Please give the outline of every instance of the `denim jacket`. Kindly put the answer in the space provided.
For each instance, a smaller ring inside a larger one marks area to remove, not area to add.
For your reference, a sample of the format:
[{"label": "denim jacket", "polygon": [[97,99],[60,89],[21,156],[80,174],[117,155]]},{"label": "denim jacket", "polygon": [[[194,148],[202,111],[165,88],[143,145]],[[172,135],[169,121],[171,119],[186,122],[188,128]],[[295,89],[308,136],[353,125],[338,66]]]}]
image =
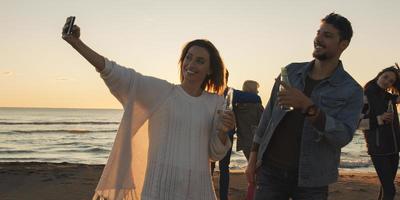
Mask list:
[{"label": "denim jacket", "polygon": [[[330,77],[320,82],[313,90],[310,97],[313,102],[325,115],[325,128],[321,131],[316,129],[310,121],[306,119],[304,123],[298,170],[298,186],[305,187],[314,187],[325,186],[336,181],[338,177],[338,169],[340,160],[341,148],[348,144],[352,139],[355,131],[357,127],[360,114],[363,104],[363,92],[361,87],[344,69],[340,61],[338,66]],[[275,84],[272,90],[268,104],[267,104],[253,140],[259,145],[257,157],[257,167],[261,167],[263,155],[277,126],[286,113],[277,104],[277,94],[279,90],[279,85]],[[287,66],[287,70],[291,86],[303,91],[305,83],[305,79],[314,65],[314,61],[303,63],[292,63]]]}]

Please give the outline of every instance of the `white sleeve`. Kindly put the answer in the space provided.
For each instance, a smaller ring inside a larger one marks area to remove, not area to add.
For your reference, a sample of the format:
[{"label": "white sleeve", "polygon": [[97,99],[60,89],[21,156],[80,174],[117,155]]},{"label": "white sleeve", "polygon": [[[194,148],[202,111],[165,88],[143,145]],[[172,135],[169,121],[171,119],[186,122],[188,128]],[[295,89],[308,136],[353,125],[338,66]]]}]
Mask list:
[{"label": "white sleeve", "polygon": [[[140,105],[144,109],[150,111],[163,99],[159,98],[165,98],[166,94],[172,89],[173,85],[167,81],[152,77],[143,75],[137,72],[133,69],[118,65],[116,62],[108,60],[109,59],[105,58],[105,68],[100,72],[101,76],[105,82],[110,91],[118,100],[124,107],[127,105],[129,97],[135,97],[129,100],[134,101]],[[132,95],[133,92],[136,95]]]}]

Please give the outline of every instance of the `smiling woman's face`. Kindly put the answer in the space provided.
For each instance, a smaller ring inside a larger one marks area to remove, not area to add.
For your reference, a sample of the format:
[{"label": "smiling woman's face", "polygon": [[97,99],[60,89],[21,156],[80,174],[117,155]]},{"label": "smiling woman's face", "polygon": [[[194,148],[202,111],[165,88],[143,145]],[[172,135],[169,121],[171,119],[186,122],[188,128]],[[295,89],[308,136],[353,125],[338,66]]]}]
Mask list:
[{"label": "smiling woman's face", "polygon": [[197,46],[191,46],[184,58],[182,66],[183,78],[183,82],[201,84],[205,79],[208,74],[210,74],[210,58],[209,54],[205,48]]},{"label": "smiling woman's face", "polygon": [[390,71],[387,71],[383,73],[378,77],[377,83],[380,88],[385,89],[389,88],[389,87],[393,86],[393,85],[396,81],[396,74],[394,72]]}]

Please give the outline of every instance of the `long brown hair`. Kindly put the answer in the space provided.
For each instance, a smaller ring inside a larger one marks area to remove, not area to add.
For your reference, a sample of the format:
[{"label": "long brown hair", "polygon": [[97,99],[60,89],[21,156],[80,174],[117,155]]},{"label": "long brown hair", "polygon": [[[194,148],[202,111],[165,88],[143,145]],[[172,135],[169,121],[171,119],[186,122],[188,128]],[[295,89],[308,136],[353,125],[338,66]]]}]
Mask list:
[{"label": "long brown hair", "polygon": [[400,95],[400,82],[399,69],[393,66],[390,67],[388,67],[379,72],[375,78],[366,83],[364,87],[364,91],[370,86],[374,83],[376,83],[379,78],[383,73],[388,72],[392,72],[395,74],[396,80],[391,87],[387,88],[387,90],[394,94]]},{"label": "long brown hair", "polygon": [[210,59],[210,66],[211,74],[207,75],[201,86],[201,89],[205,90],[212,93],[222,94],[224,90],[225,86],[224,75],[225,77],[225,66],[223,61],[218,51],[214,45],[210,41],[203,39],[198,39],[189,42],[185,45],[183,49],[179,60],[180,74],[180,80],[182,83],[184,78],[183,74],[182,67],[184,59],[189,49],[193,46],[197,46],[206,49],[209,55]]}]

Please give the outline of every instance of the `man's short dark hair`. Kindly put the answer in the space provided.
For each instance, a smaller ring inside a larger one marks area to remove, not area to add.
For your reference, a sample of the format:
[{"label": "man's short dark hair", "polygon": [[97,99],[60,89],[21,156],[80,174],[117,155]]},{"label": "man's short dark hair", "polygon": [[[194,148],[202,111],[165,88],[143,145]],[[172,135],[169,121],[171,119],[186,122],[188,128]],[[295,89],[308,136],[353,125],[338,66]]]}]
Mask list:
[{"label": "man's short dark hair", "polygon": [[333,12],[334,13],[331,13],[321,20],[321,22],[330,24],[334,26],[335,28],[339,30],[340,38],[341,42],[343,40],[348,40],[350,43],[353,33],[353,32],[351,24],[348,19],[340,15]]}]

